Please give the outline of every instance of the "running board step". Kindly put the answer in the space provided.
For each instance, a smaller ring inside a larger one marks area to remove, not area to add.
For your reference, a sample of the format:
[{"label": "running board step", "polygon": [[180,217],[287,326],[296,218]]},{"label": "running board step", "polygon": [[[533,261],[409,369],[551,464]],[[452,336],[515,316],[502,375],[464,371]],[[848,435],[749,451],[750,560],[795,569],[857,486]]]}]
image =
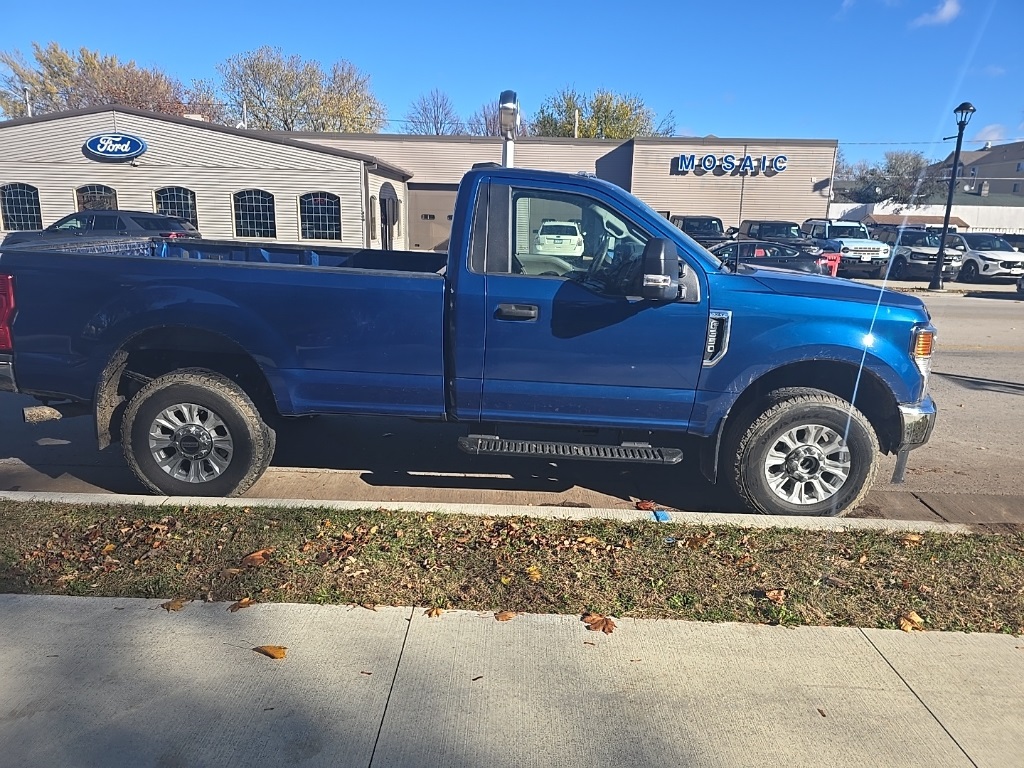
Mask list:
[{"label": "running board step", "polygon": [[684,456],[679,448],[658,448],[643,444],[605,445],[539,441],[505,440],[495,436],[481,435],[459,437],[458,443],[460,450],[473,455],[528,456],[552,459],[574,459],[671,465],[679,463]]}]

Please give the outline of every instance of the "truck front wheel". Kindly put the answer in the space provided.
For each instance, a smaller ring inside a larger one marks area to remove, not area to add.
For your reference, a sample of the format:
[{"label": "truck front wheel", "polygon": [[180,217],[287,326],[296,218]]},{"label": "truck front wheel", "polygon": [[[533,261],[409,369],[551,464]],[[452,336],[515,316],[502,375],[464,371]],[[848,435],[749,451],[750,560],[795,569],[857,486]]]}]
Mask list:
[{"label": "truck front wheel", "polygon": [[873,427],[864,415],[850,403],[830,393],[817,389],[789,388],[774,391],[762,406],[746,413],[754,416],[752,422],[743,418],[728,431],[724,447],[732,453],[732,487],[750,511],[774,515],[841,516],[856,507],[870,489],[876,470],[879,447]]},{"label": "truck front wheel", "polygon": [[233,496],[244,492],[260,477],[269,465],[275,447],[276,433],[265,424],[249,396],[229,378],[205,370],[187,368],[151,380],[133,397],[126,409],[122,425],[122,442],[126,461],[140,481],[153,492],[179,496]]}]

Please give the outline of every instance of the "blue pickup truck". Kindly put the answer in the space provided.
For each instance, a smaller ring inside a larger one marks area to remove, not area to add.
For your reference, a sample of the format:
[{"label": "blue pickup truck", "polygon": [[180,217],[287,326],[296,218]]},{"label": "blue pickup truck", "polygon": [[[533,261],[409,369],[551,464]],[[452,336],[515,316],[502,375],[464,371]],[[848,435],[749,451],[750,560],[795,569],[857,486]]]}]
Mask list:
[{"label": "blue pickup truck", "polygon": [[[42,403],[25,416],[88,414],[95,420],[100,449],[120,440],[126,461],[145,487],[162,494],[226,496],[244,492],[266,471],[275,450],[275,425],[283,418],[325,414],[397,415],[466,425],[458,445],[471,454],[677,464],[685,447],[709,479],[728,481],[740,507],[768,514],[839,515],[856,507],[875,478],[879,453],[898,454],[894,482],[902,479],[908,451],[927,442],[937,413],[927,387],[935,330],[920,299],[843,280],[721,262],[648,206],[616,186],[589,176],[484,166],[467,172],[458,191],[449,252],[445,254],[323,248],[231,241],[139,239],[86,247],[84,243],[17,246],[0,252],[0,390],[32,395]],[[533,247],[544,221],[577,222],[579,232],[565,249]]]}]

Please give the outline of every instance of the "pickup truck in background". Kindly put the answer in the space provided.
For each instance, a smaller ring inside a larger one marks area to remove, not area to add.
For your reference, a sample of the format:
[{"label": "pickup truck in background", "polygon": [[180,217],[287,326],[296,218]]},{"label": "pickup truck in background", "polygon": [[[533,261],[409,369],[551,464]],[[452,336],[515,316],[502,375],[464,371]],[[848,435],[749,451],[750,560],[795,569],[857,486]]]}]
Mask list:
[{"label": "pickup truck in background", "polygon": [[701,216],[671,215],[670,222],[680,229],[701,245],[709,249],[714,246],[726,242],[730,242],[734,239],[732,235],[727,234],[721,219],[713,216]]},{"label": "pickup truck in background", "polygon": [[[492,167],[468,171],[459,188],[448,254],[318,248],[260,243],[150,238],[99,245],[18,246],[0,251],[0,390],[32,395],[42,403],[31,416],[91,414],[101,449],[118,440],[136,477],[154,493],[223,496],[245,492],[272,461],[277,419],[320,414],[396,415],[464,424],[460,447],[471,454],[678,464],[689,445],[707,478],[728,481],[741,507],[768,514],[839,515],[854,508],[872,484],[880,452],[899,455],[894,480],[902,479],[909,450],[927,442],[937,413],[927,387],[935,332],[923,302],[912,296],[820,276],[722,262],[642,202],[613,184],[581,175]],[[534,234],[545,220],[578,222],[583,253],[536,254]]]}]

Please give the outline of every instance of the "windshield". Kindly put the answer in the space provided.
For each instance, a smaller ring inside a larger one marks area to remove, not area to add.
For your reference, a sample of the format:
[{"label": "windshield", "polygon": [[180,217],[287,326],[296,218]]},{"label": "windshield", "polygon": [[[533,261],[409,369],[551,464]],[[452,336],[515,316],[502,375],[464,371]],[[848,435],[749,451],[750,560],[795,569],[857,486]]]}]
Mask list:
[{"label": "windshield", "polygon": [[917,246],[938,247],[939,243],[939,236],[934,233],[919,231],[914,232],[906,231],[900,235],[900,244],[907,246]]},{"label": "windshield", "polygon": [[842,239],[871,239],[866,229],[863,225],[845,225],[843,226],[832,226],[829,230],[829,238]]},{"label": "windshield", "polygon": [[1000,237],[994,235],[982,234],[964,234],[963,237],[966,241],[971,249],[975,250],[998,251],[1014,251],[1011,245],[1006,241]]},{"label": "windshield", "polygon": [[778,238],[802,238],[803,236],[797,224],[786,222],[770,222],[761,224],[760,231],[761,237]]},{"label": "windshield", "polygon": [[724,232],[722,222],[716,218],[685,218],[683,221],[683,227],[684,231],[704,234],[721,234]]}]

